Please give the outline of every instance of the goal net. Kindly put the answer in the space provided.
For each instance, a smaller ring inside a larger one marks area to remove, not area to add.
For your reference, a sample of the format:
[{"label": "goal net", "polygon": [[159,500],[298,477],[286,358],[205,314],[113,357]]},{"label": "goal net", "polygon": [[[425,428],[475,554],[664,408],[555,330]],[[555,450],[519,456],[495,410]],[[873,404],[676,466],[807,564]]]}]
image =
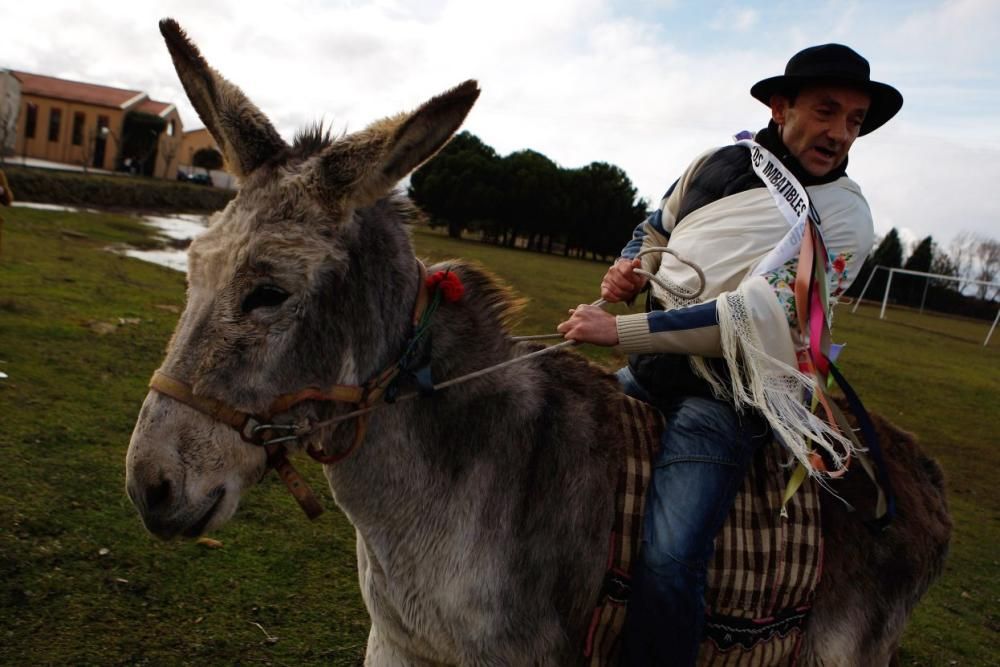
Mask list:
[{"label": "goal net", "polygon": [[[864,287],[855,302],[851,312],[855,312],[863,299],[875,276],[880,270],[888,272],[882,297],[879,319],[885,319],[886,310],[890,300],[890,295],[893,285],[893,278],[898,275],[921,277],[924,278],[922,292],[920,299],[919,312],[923,314],[929,288],[933,281],[954,282],[966,285],[975,285],[991,287],[996,290],[994,294],[1000,293],[1000,282],[975,280],[965,278],[898,268],[892,268],[881,265],[877,265],[870,273]],[[983,342],[984,347],[988,344],[1000,320],[1000,306],[998,306],[997,312]],[[912,283],[908,288],[913,289]],[[897,280],[897,287],[901,281]]]}]

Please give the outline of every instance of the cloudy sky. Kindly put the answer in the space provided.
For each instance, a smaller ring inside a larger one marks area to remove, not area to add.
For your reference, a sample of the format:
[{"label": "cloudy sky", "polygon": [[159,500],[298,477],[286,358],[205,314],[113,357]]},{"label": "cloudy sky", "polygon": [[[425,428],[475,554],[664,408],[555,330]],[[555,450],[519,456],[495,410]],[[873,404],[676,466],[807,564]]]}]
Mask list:
[{"label": "cloudy sky", "polygon": [[706,148],[727,143],[735,131],[763,127],[769,114],[747,91],[756,80],[781,73],[789,56],[804,46],[833,41],[847,43],[871,60],[873,78],[899,87],[907,102],[894,121],[854,145],[849,172],[867,194],[879,234],[897,226],[909,240],[931,234],[944,244],[963,229],[1000,237],[1000,1],[956,0],[703,2],[692,0],[506,0],[500,3],[465,0],[269,0],[179,0],[171,2],[48,0],[44,2],[4,2],[0,67],[149,91],[153,98],[178,103],[186,130],[202,125],[185,99],[156,26],[160,16],[176,17],[213,65],[251,97],[288,139],[302,126],[321,119],[339,130],[357,130],[373,119],[408,108],[467,78],[479,79],[483,93],[465,126],[503,154],[530,147],[568,168],[602,160],[624,168],[644,198],[655,202],[691,159]]}]

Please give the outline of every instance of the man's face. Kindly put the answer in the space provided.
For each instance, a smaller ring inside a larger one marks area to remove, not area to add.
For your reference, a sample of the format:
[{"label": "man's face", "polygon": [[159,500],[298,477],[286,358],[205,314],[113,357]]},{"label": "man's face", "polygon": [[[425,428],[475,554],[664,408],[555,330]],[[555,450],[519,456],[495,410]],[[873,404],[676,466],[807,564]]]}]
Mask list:
[{"label": "man's face", "polygon": [[785,96],[776,95],[771,98],[772,118],[779,125],[783,142],[807,172],[818,177],[824,176],[843,163],[853,142],[857,138],[870,104],[869,94],[851,87],[829,84],[806,86],[800,91],[793,104]]}]

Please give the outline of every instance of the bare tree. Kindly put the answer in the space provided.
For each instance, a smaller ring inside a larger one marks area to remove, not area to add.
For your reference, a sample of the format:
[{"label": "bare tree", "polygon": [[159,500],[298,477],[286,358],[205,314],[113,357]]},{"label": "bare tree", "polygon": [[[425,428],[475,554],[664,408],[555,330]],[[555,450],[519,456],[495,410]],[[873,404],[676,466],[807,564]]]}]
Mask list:
[{"label": "bare tree", "polygon": [[0,166],[5,163],[6,146],[8,138],[8,125],[7,120],[2,112],[0,112]]},{"label": "bare tree", "polygon": [[83,171],[86,174],[89,170],[95,152],[97,140],[100,133],[98,128],[91,128],[87,130],[84,142],[81,147],[81,160]]},{"label": "bare tree", "polygon": [[[955,263],[948,253],[942,250],[939,246],[935,245],[933,257],[929,271],[930,273],[959,278],[958,268]],[[931,279],[931,284],[938,287],[946,288],[952,290],[959,291],[960,283],[939,279]]]},{"label": "bare tree", "polygon": [[170,171],[171,165],[180,149],[181,143],[176,137],[167,134],[161,135],[161,146],[160,153],[164,160],[164,172],[163,177],[167,178],[171,177]]},{"label": "bare tree", "polygon": [[[976,236],[977,244],[975,248],[975,256],[978,266],[977,280],[988,282],[995,281],[1000,273],[1000,241],[990,237]],[[991,288],[987,285],[978,285],[978,297],[985,300]]]},{"label": "bare tree", "polygon": [[965,281],[973,278],[974,271],[975,249],[978,241],[975,235],[967,231],[962,231],[952,238],[948,248],[948,254],[955,269],[955,275],[966,280],[958,283],[958,290],[962,293],[969,284]]},{"label": "bare tree", "polygon": [[7,151],[7,145],[11,138],[15,135],[16,131],[17,109],[16,105],[8,103],[7,99],[0,99],[0,165],[3,165]]}]

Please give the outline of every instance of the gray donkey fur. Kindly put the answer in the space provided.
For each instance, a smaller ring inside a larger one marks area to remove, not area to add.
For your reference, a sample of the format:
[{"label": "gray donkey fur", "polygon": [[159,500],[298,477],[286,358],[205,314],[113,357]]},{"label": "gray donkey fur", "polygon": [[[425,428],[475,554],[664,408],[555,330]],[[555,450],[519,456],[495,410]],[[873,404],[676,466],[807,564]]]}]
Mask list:
[{"label": "gray donkey fur", "polygon": [[[612,377],[573,354],[556,352],[417,400],[388,406],[374,412],[363,446],[342,463],[324,468],[336,502],[356,528],[360,587],[372,621],[366,665],[564,665],[577,663],[604,572],[617,465],[612,410],[619,389]],[[316,130],[286,145],[263,114],[235,87],[210,68],[177,24],[167,19],[160,26],[185,89],[243,186],[236,198],[190,248],[188,301],[161,368],[166,374],[191,384],[196,392],[254,414],[265,410],[275,396],[313,385],[360,384],[394,361],[407,343],[420,278],[405,224],[414,212],[391,188],[450,139],[479,94],[475,82],[466,82],[419,107],[334,141]],[[940,568],[950,528],[938,468],[902,433],[889,447],[905,453],[896,478],[905,519],[890,527],[889,538],[872,536],[853,518],[830,522],[838,537],[827,541],[827,567],[804,650],[808,664],[874,664],[892,656],[906,617]],[[149,392],[139,416],[127,454],[127,490],[149,530],[162,537],[193,536],[220,525],[234,514],[241,493],[266,472],[264,451],[243,442],[231,428],[156,392]],[[511,294],[483,270],[458,262],[450,266],[467,288],[462,301],[442,304],[432,320],[430,345],[434,378],[445,379],[523,354],[531,348],[511,341],[506,328],[518,304]],[[353,428],[341,425],[310,436],[312,444],[331,453],[349,446]],[[336,409],[311,403],[296,408],[295,419],[330,417]]]}]

